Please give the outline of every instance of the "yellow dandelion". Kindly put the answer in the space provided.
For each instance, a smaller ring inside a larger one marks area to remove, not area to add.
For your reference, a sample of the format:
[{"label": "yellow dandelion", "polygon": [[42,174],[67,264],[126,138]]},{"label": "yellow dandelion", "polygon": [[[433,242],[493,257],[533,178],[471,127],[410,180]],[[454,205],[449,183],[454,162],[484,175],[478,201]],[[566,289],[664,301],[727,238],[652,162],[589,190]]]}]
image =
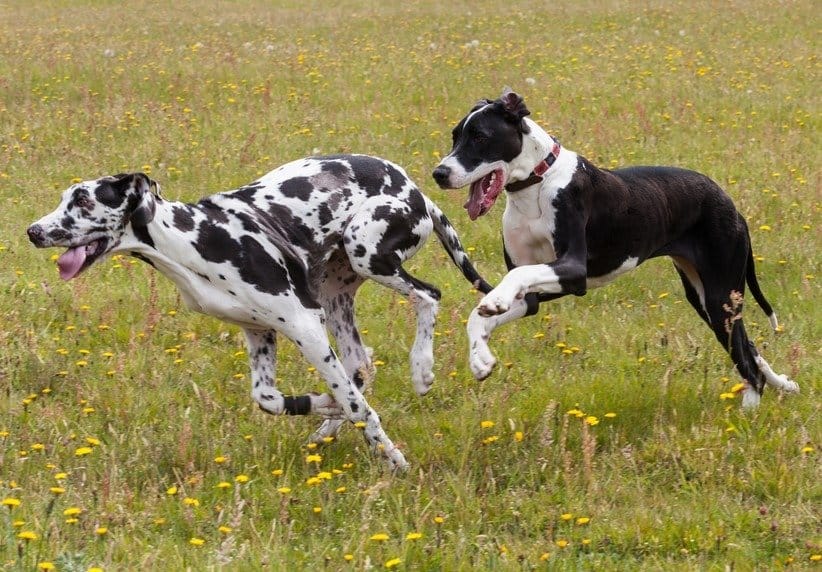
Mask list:
[{"label": "yellow dandelion", "polygon": [[400,558],[394,558],[385,562],[385,567],[389,569],[393,568],[397,566],[403,562]]},{"label": "yellow dandelion", "polygon": [[730,392],[724,392],[719,395],[720,400],[724,400],[735,399],[736,397],[736,393]]},{"label": "yellow dandelion", "polygon": [[490,436],[484,439],[483,439],[482,443],[486,445],[493,443],[499,439],[499,437],[497,436]]},{"label": "yellow dandelion", "polygon": [[738,393],[744,390],[747,386],[747,384],[743,383],[737,383],[732,387],[730,391],[734,393]]},{"label": "yellow dandelion", "polygon": [[65,493],[65,489],[66,488],[54,486],[56,487],[50,487],[50,492],[56,495],[59,495]]},{"label": "yellow dandelion", "polygon": [[813,562],[817,562],[822,561],[822,554],[813,554],[808,558]]},{"label": "yellow dandelion", "polygon": [[81,508],[77,507],[69,507],[63,511],[63,515],[69,517],[77,516],[83,512]]},{"label": "yellow dandelion", "polygon": [[420,539],[423,537],[422,533],[416,532],[410,532],[406,535],[405,539],[409,541],[412,541]]},{"label": "yellow dandelion", "polygon": [[29,541],[37,540],[39,537],[35,532],[31,531],[21,531],[16,537],[22,540]]},{"label": "yellow dandelion", "polygon": [[95,533],[99,536],[105,536],[108,532],[108,528],[106,527],[101,527],[103,526],[96,528]]},{"label": "yellow dandelion", "polygon": [[595,425],[599,424],[599,419],[595,416],[590,415],[585,418],[585,423],[591,426],[595,426]]},{"label": "yellow dandelion", "polygon": [[222,481],[223,482],[219,482],[216,486],[216,488],[223,489],[228,489],[232,487],[231,483],[230,482]]},{"label": "yellow dandelion", "polygon": [[561,520],[565,521],[569,521],[573,519],[573,514],[571,513],[564,513],[560,515]]},{"label": "yellow dandelion", "polygon": [[217,530],[223,534],[228,534],[232,532],[232,528],[224,525],[220,526]]},{"label": "yellow dandelion", "polygon": [[88,455],[92,453],[93,449],[90,447],[83,446],[85,447],[80,447],[76,449],[74,454],[79,457]]},{"label": "yellow dandelion", "polygon": [[306,480],[306,484],[309,486],[313,486],[321,484],[322,481],[323,480],[317,477],[310,477]]},{"label": "yellow dandelion", "polygon": [[522,431],[516,431],[514,434],[514,440],[517,442],[522,442],[524,439],[524,435]]},{"label": "yellow dandelion", "polygon": [[309,463],[315,463],[319,464],[322,460],[322,456],[317,454],[313,454],[306,456],[305,462]]},{"label": "yellow dandelion", "polygon": [[312,508],[314,514],[319,514],[323,511],[322,507],[316,506]]},{"label": "yellow dandelion", "polygon": [[349,562],[353,561],[354,557],[352,554],[348,553],[346,553],[343,557],[345,561]]},{"label": "yellow dandelion", "polygon": [[591,518],[587,517],[580,517],[576,519],[576,524],[579,525],[585,525],[589,523]]},{"label": "yellow dandelion", "polygon": [[612,419],[616,417],[617,415],[618,414],[611,412],[609,412],[604,415],[605,418]]},{"label": "yellow dandelion", "polygon": [[235,477],[235,481],[238,483],[247,483],[250,479],[247,475],[243,474],[240,474]]},{"label": "yellow dandelion", "polygon": [[491,428],[495,426],[495,421],[485,420],[481,421],[480,425],[482,429],[487,429]]},{"label": "yellow dandelion", "polygon": [[198,499],[192,498],[191,497],[187,497],[183,499],[183,503],[188,506],[197,507],[201,504],[200,503]]},{"label": "yellow dandelion", "polygon": [[11,497],[7,497],[2,500],[2,505],[5,506],[12,508],[19,506],[20,506],[21,502],[19,499]]},{"label": "yellow dandelion", "polygon": [[801,452],[804,454],[809,454],[813,452],[815,450],[813,446],[807,445],[801,449]]},{"label": "yellow dandelion", "polygon": [[566,548],[569,545],[569,541],[568,541],[564,539],[560,539],[555,542],[555,543],[558,547],[562,549]]},{"label": "yellow dandelion", "polygon": [[38,563],[37,568],[40,570],[54,570],[56,569],[54,564],[50,562],[46,561]]},{"label": "yellow dandelion", "polygon": [[167,488],[166,493],[167,495],[172,496],[177,494],[178,490],[179,489],[175,486],[170,486],[172,487]]},{"label": "yellow dandelion", "polygon": [[97,439],[93,437],[86,437],[85,441],[90,445],[92,446],[96,446],[100,445],[100,441]]},{"label": "yellow dandelion", "polygon": [[341,486],[336,489],[335,490],[336,493],[341,493],[339,494],[345,493],[347,489],[346,488],[345,486]]},{"label": "yellow dandelion", "polygon": [[281,487],[277,489],[279,493],[283,494],[287,494],[291,492],[292,489],[289,487]]},{"label": "yellow dandelion", "polygon": [[444,523],[444,517],[438,515],[434,517],[433,518],[433,522],[436,524],[440,525]]},{"label": "yellow dandelion", "polygon": [[196,547],[200,547],[204,545],[205,544],[205,540],[197,537],[193,537],[189,539],[189,544]]},{"label": "yellow dandelion", "polygon": [[359,422],[354,423],[354,425],[356,428],[363,429],[366,427],[366,423],[362,421],[357,421]]},{"label": "yellow dandelion", "polygon": [[36,443],[31,445],[31,449],[34,451],[42,451],[45,449],[45,445],[41,443]]},{"label": "yellow dandelion", "polygon": [[222,464],[227,462],[228,461],[227,457],[221,455],[214,458],[214,462],[218,464]]},{"label": "yellow dandelion", "polygon": [[276,470],[272,470],[271,473],[274,476],[279,476],[283,475],[284,471],[283,469],[274,469]]},{"label": "yellow dandelion", "polygon": [[390,538],[388,534],[384,533],[374,533],[370,538],[370,540],[379,542],[386,541]]}]

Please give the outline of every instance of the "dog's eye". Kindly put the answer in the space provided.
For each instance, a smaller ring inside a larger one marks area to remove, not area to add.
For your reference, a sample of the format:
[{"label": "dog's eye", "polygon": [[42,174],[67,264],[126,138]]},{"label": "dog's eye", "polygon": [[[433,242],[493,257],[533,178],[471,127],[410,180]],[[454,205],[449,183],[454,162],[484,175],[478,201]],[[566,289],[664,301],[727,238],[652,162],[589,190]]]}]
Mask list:
[{"label": "dog's eye", "polygon": [[488,138],[484,133],[478,132],[476,132],[472,134],[472,139],[474,143],[476,143],[480,144],[485,143],[488,139]]}]

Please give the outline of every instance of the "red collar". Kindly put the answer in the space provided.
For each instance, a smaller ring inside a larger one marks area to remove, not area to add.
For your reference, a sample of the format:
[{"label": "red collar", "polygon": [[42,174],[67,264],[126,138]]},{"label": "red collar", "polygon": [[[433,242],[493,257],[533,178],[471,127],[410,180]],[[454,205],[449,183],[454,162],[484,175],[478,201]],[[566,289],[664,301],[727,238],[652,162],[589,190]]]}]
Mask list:
[{"label": "red collar", "polygon": [[510,183],[505,186],[506,192],[516,192],[540,182],[543,180],[543,176],[554,163],[557,159],[561,149],[559,142],[552,137],[553,141],[552,149],[546,157],[535,166],[529,177],[523,180]]}]

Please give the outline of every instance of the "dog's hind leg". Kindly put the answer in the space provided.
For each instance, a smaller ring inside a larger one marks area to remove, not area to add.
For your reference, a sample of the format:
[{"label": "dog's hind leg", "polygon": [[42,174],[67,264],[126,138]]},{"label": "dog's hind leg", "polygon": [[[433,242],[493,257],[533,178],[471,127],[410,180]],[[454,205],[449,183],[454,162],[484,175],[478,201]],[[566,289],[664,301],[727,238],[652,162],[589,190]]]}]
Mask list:
[{"label": "dog's hind leg", "polygon": [[[321,304],[325,310],[327,326],[335,340],[340,359],[347,375],[352,378],[358,389],[364,394],[373,381],[375,371],[371,358],[371,349],[364,346],[356,324],[355,311],[355,294],[364,279],[352,271],[345,253],[341,251],[334,255],[326,266],[326,272],[320,288],[319,296]],[[336,436],[344,423],[343,419],[326,419],[310,438],[311,442],[322,443],[328,438]]]},{"label": "dog's hind leg", "polygon": [[344,232],[344,244],[352,267],[362,278],[369,278],[408,297],[416,312],[417,324],[415,340],[410,352],[411,376],[415,391],[420,395],[427,393],[433,384],[433,340],[440,290],[412,276],[402,268],[402,264],[419,250],[434,227],[426,212],[416,212],[404,201],[380,196],[373,205],[369,205],[352,218]]},{"label": "dog's hind leg", "polygon": [[[742,317],[742,295],[744,291],[744,283],[745,269],[737,263],[721,267],[721,272],[705,264],[699,264],[700,275],[704,288],[704,306],[710,325],[717,339],[729,354],[738,372],[747,383],[747,387],[743,390],[743,408],[754,408],[758,406],[762,392],[766,383],[783,391],[794,392],[798,391],[798,385],[786,377],[775,374],[767,363],[759,354],[754,344],[748,337]],[[733,284],[721,277],[740,277],[739,283]]]}]

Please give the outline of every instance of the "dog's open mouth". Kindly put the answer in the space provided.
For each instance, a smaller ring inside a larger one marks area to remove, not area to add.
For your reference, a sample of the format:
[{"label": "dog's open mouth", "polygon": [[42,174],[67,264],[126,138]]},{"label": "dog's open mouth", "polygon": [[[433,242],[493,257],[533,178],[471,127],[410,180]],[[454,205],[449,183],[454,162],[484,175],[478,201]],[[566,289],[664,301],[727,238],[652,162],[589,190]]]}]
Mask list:
[{"label": "dog's open mouth", "polygon": [[68,281],[80,274],[86,268],[90,265],[105,252],[107,240],[103,239],[99,239],[80,246],[71,247],[58,258],[57,263],[61,279]]},{"label": "dog's open mouth", "polygon": [[503,169],[496,169],[470,185],[470,190],[468,200],[464,206],[468,213],[470,219],[475,220],[479,217],[485,214],[490,210],[503,188],[505,175]]}]

